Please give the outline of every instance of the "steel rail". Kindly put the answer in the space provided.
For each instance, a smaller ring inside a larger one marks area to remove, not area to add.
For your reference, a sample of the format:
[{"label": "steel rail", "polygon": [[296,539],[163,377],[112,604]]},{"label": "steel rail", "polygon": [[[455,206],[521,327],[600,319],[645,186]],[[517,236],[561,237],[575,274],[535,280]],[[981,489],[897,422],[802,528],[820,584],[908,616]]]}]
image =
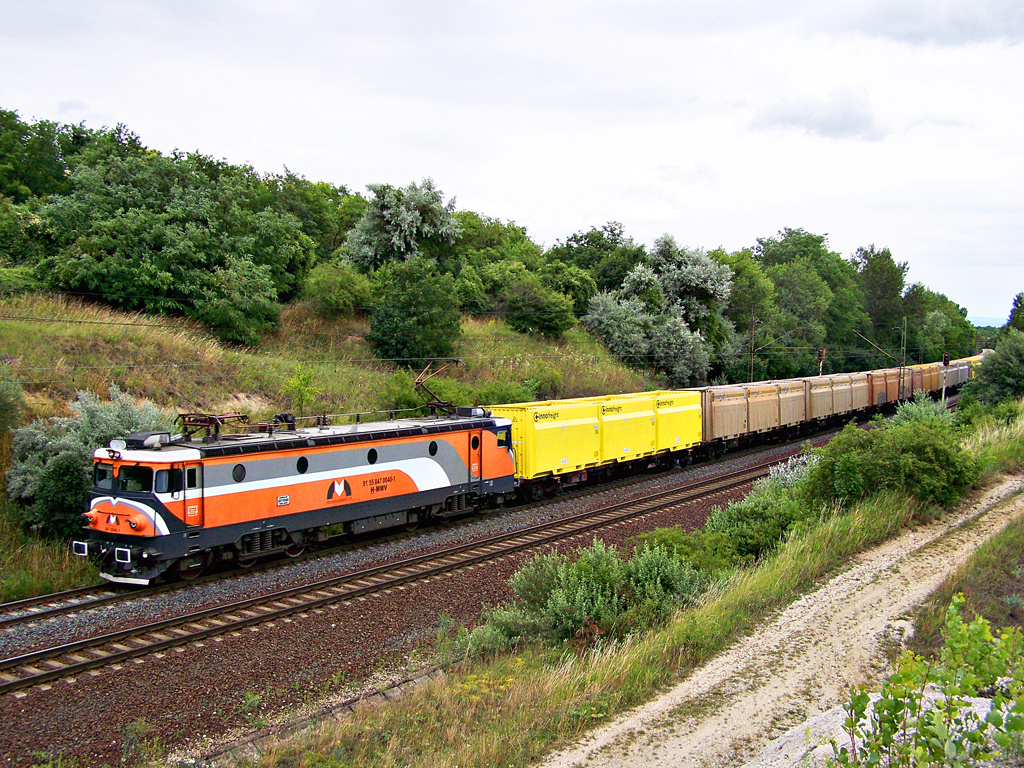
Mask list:
[{"label": "steel rail", "polygon": [[465,544],[301,586],[144,625],[0,660],[0,694],[76,675],[98,667],[114,665],[130,659],[305,612],[488,561],[529,549],[536,548],[626,520],[683,504],[701,496],[742,486],[766,474],[775,461],[628,501],[620,502],[553,521],[548,521]]}]

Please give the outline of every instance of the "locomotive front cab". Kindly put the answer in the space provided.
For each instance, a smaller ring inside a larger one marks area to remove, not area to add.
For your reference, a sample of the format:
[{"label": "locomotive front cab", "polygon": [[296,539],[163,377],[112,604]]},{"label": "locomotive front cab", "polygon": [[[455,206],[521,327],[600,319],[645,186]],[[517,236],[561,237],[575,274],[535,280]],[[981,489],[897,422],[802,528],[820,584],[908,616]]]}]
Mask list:
[{"label": "locomotive front cab", "polygon": [[93,480],[88,511],[84,513],[88,537],[73,542],[73,554],[90,557],[99,566],[102,577],[115,582],[134,584],[148,584],[165,570],[181,554],[170,550],[177,550],[183,533],[203,525],[202,472],[197,451],[176,447],[169,447],[148,435],[130,436],[127,441],[112,441],[110,448],[97,450],[94,454]]}]

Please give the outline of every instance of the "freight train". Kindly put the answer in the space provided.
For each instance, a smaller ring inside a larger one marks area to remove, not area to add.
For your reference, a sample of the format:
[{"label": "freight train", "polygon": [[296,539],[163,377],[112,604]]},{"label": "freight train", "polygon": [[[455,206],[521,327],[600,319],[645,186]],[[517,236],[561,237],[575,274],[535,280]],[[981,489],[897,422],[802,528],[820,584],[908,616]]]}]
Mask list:
[{"label": "freight train", "polygon": [[[512,497],[538,498],[569,486],[620,473],[714,455],[748,441],[793,435],[820,425],[885,408],[920,391],[954,390],[971,378],[980,356],[950,362],[777,381],[468,408],[451,408],[449,415],[336,425],[321,416],[314,427],[296,428],[293,416],[280,413],[272,422],[249,425],[243,415],[180,414],[181,434],[154,432],[135,434],[94,451],[94,480],[83,538],[72,543],[73,553],[94,559],[104,579],[143,586],[165,575],[190,579],[215,562],[230,561],[244,567],[269,554],[296,555],[338,531],[362,533],[499,507]],[[234,423],[241,431],[226,431]]]}]

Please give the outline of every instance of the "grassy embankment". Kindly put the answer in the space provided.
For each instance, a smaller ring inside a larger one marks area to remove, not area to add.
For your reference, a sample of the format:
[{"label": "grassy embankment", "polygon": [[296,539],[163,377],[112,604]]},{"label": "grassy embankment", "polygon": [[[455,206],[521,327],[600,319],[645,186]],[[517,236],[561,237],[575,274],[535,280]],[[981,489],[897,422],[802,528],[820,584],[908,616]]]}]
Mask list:
[{"label": "grassy embankment", "polygon": [[[882,542],[919,518],[930,519],[936,511],[922,509],[901,494],[888,494],[864,503],[845,513],[831,515],[812,528],[790,538],[756,567],[736,573],[727,585],[696,608],[679,612],[667,627],[640,637],[579,655],[537,647],[525,648],[515,655],[468,662],[445,679],[430,682],[400,700],[381,707],[367,707],[342,723],[325,723],[311,733],[267,748],[257,764],[261,766],[512,766],[526,765],[552,748],[575,739],[600,720],[650,698],[673,681],[679,679],[842,565],[851,555]],[[1024,421],[1009,426],[984,428],[969,444],[981,467],[980,485],[1005,472],[1017,472],[1024,466]],[[996,594],[996,579],[986,579]]]},{"label": "grassy embankment", "polygon": [[[112,384],[169,411],[243,412],[260,421],[284,410],[299,410],[296,398],[305,398],[304,413],[353,413],[406,407],[423,402],[413,390],[412,376],[374,358],[364,339],[366,322],[327,323],[300,306],[285,308],[281,330],[256,350],[228,348],[185,321],[113,311],[79,302],[32,294],[0,299],[0,366],[10,377],[25,383],[26,424],[35,418],[70,415],[68,404],[79,390],[90,390],[104,397]],[[642,390],[655,383],[617,363],[598,342],[581,330],[570,331],[562,343],[545,342],[516,333],[499,321],[465,320],[457,353],[466,363],[429,383],[436,393],[462,405],[492,402],[488,397],[567,397]],[[43,541],[17,529],[0,497],[0,602],[89,583],[96,579],[95,571],[80,559],[67,556],[66,545]],[[10,434],[0,436],[0,489],[10,458]]]},{"label": "grassy embankment", "polygon": [[[910,644],[911,651],[923,655],[932,655],[941,645],[941,630],[947,607],[956,593],[962,593],[965,599],[964,611],[968,616],[979,615],[987,619],[995,632],[1003,627],[1024,625],[1024,520],[1018,519],[982,546],[963,566],[953,573],[916,613],[914,618],[915,634]],[[1012,472],[1024,466],[1024,438],[1006,439],[1013,429],[1024,433],[1024,427],[1019,423],[1014,427],[998,427],[991,425],[979,431],[970,442],[971,448],[987,459],[986,473]]]}]

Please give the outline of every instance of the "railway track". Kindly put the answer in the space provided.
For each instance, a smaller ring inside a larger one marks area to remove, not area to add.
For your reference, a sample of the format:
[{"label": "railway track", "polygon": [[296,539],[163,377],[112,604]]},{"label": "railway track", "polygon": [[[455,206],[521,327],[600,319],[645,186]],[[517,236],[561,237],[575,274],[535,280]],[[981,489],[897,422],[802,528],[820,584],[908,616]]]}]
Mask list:
[{"label": "railway track", "polygon": [[[118,603],[197,587],[227,578],[239,578],[254,573],[288,567],[296,563],[374,546],[384,541],[391,543],[450,525],[475,520],[475,516],[470,515],[452,520],[439,520],[412,531],[397,531],[386,535],[371,534],[354,542],[343,536],[337,538],[345,541],[321,547],[298,557],[271,559],[248,568],[208,574],[194,580],[183,582],[167,582],[148,587],[120,587],[107,582],[0,604],[0,631],[19,625],[45,621]],[[629,486],[637,481],[636,476],[574,491],[574,498],[585,498],[590,495]],[[549,503],[550,499],[509,508],[503,514],[515,515]]]},{"label": "railway track", "polygon": [[97,674],[100,667],[115,667],[131,660],[249,628],[347,602],[528,550],[544,547],[563,540],[693,501],[707,494],[725,491],[748,484],[765,475],[777,461],[771,461],[640,498],[610,505],[430,553],[301,586],[144,625],[0,660],[0,693],[14,693],[62,679],[72,682],[81,674]]},{"label": "railway track", "polygon": [[[266,561],[248,569],[208,574],[194,581],[164,583],[144,588],[118,588],[106,582],[91,586],[0,604],[0,631],[18,625],[48,620],[117,603],[199,586],[214,581],[288,566],[294,563],[337,554],[350,549],[372,546],[383,539],[377,534],[365,541],[348,541],[323,547],[299,557]],[[633,477],[574,491],[574,497],[579,498],[633,484],[637,479]],[[414,533],[400,532],[384,536],[391,542],[450,524],[454,521],[442,521],[425,527]],[[516,514],[550,502],[543,499],[541,502],[517,506],[505,514]],[[762,450],[762,446],[752,449],[746,449],[730,454],[731,458]],[[830,428],[819,432],[818,438],[838,432],[842,428]],[[947,399],[947,408],[952,411],[959,396],[954,395]],[[794,444],[807,440],[805,435],[787,443]]]}]

